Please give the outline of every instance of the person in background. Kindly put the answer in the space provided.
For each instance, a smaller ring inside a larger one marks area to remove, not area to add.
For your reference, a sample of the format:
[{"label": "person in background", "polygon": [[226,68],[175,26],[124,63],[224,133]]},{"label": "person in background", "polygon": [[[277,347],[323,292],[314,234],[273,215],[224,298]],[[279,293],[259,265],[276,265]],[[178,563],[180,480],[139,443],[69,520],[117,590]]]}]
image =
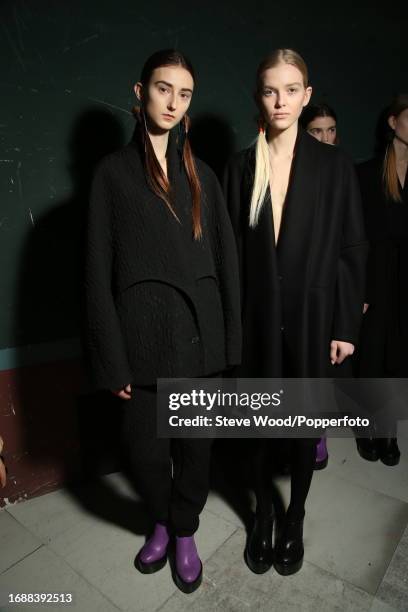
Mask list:
[{"label": "person in background", "polygon": [[[374,158],[357,166],[367,235],[369,240],[370,250],[367,268],[367,282],[364,309],[364,315],[356,370],[361,378],[408,378],[408,191],[407,171],[408,161],[408,94],[399,94],[392,102],[386,114],[386,150]],[[357,440],[357,447],[361,456],[368,460],[375,461],[379,459],[386,465],[393,466],[399,464],[400,452],[398,447],[396,422],[392,420],[388,423],[377,421],[383,436]]]},{"label": "person in background", "polygon": [[332,145],[339,144],[339,141],[337,131],[337,117],[335,112],[331,107],[326,104],[318,104],[314,105],[309,105],[305,107],[300,118],[300,122],[303,128],[311,135],[321,142]]},{"label": "person in background", "polygon": [[[332,145],[338,144],[337,125],[337,116],[334,110],[326,104],[317,104],[313,105],[307,105],[303,110],[300,118],[300,122],[303,128],[311,135],[321,142]],[[326,437],[322,436],[319,440],[316,447],[316,457],[314,470],[322,470],[327,466],[329,457],[327,447]]]}]

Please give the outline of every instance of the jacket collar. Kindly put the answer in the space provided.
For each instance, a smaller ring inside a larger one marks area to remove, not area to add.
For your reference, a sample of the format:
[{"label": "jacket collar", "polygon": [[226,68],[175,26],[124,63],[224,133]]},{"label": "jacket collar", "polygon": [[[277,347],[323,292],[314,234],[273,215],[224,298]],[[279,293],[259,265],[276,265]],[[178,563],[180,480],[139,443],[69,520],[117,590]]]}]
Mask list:
[{"label": "jacket collar", "polygon": [[277,252],[280,265],[295,273],[299,260],[299,253],[307,253],[309,249],[315,210],[317,205],[319,177],[319,164],[316,163],[317,159],[318,145],[313,137],[306,133],[303,129],[299,128],[292,165],[287,193],[285,201],[279,238],[277,246]]},{"label": "jacket collar", "polygon": [[[176,192],[180,177],[184,169],[184,166],[178,143],[179,140],[177,127],[169,132],[169,139],[166,153],[168,177],[173,191]],[[137,150],[143,166],[144,168],[144,163],[145,155],[141,132],[141,127],[139,122],[137,122],[131,139],[129,144]]]},{"label": "jacket collar", "polygon": [[[298,134],[295,146],[295,150],[281,224],[278,242],[275,249],[275,239],[270,190],[268,188],[256,231],[259,246],[268,244],[271,257],[276,258],[279,269],[284,270],[287,277],[298,277],[297,270],[299,263],[299,253],[307,253],[310,246],[314,216],[318,198],[319,172],[319,166],[317,159],[319,144],[299,126]],[[253,181],[255,159],[253,146],[248,150],[246,186],[249,190],[249,202]]]}]

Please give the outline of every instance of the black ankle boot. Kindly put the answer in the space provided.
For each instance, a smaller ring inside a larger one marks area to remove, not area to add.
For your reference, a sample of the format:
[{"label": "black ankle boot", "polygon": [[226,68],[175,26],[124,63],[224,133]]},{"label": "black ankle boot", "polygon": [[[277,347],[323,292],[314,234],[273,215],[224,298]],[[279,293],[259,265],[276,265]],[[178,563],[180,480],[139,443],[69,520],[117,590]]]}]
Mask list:
[{"label": "black ankle boot", "polygon": [[257,574],[262,574],[269,570],[273,562],[272,536],[273,522],[273,515],[266,516],[264,515],[256,515],[255,519],[247,544],[245,551],[245,560],[251,571]]},{"label": "black ankle boot", "polygon": [[379,453],[378,449],[377,440],[374,438],[356,438],[357,449],[361,457],[369,461],[377,461],[379,457]]},{"label": "black ankle boot", "polygon": [[388,466],[394,466],[398,464],[400,460],[400,453],[397,442],[397,438],[386,438],[382,439],[377,439],[378,446],[380,459],[382,463]]},{"label": "black ankle boot", "polygon": [[303,562],[304,553],[303,540],[303,519],[297,520],[292,520],[286,517],[283,527],[282,532],[276,543],[274,554],[274,566],[277,572],[282,575],[290,575],[295,573],[301,569]]}]

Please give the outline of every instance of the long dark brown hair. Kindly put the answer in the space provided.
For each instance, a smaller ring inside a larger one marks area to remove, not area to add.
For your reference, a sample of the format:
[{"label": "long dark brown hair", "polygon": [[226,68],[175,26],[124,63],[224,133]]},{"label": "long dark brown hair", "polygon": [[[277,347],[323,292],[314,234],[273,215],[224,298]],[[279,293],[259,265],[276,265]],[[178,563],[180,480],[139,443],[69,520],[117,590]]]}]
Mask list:
[{"label": "long dark brown hair", "polygon": [[[134,107],[133,112],[139,125],[143,149],[145,153],[145,166],[148,183],[155,194],[163,200],[174,216],[178,219],[172,201],[171,185],[157,158],[147,130],[146,114],[142,103],[141,107]],[[185,114],[180,124],[179,135],[179,143],[184,166],[190,186],[192,198],[192,222],[194,239],[198,240],[202,237],[201,216],[201,186],[188,137],[190,122],[189,117]],[[171,49],[165,49],[155,53],[148,58],[143,67],[140,80],[146,91],[153,72],[157,68],[165,66],[180,66],[189,72],[195,82],[194,71],[190,61],[179,51]]]},{"label": "long dark brown hair", "polygon": [[[388,144],[385,153],[383,164],[383,180],[385,193],[388,198],[394,201],[398,202],[402,201],[399,188],[397,168],[397,163],[395,149],[393,144],[394,132],[387,124],[387,128],[389,132]],[[397,118],[402,112],[408,108],[408,94],[400,94],[394,98],[394,99],[390,106],[387,114],[387,118],[393,116]]]}]

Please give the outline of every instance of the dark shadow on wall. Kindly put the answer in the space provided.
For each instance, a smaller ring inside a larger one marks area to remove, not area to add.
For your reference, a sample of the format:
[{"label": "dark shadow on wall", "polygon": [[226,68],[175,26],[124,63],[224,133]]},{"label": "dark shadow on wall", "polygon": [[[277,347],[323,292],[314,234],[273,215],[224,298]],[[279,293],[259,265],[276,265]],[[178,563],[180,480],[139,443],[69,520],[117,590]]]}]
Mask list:
[{"label": "dark shadow on wall", "polygon": [[[84,247],[84,233],[89,192],[95,167],[102,157],[124,145],[124,133],[121,123],[108,111],[90,108],[80,114],[74,122],[69,140],[69,167],[73,188],[69,199],[61,201],[40,218],[36,219],[27,236],[21,256],[17,290],[18,306],[15,319],[16,335],[23,345],[57,341],[61,339],[81,337],[81,288]],[[16,387],[19,415],[17,436],[23,436],[20,445],[26,455],[24,464],[30,467],[32,474],[19,474],[20,480],[28,479],[27,494],[34,490],[37,494],[48,491],[42,488],[44,481],[53,489],[56,485],[78,475],[108,471],[115,463],[114,453],[119,423],[118,411],[112,413],[110,394],[84,395],[83,370],[80,358],[71,360],[20,368],[16,370]],[[23,364],[26,349],[21,348],[18,361]]]},{"label": "dark shadow on wall", "polygon": [[235,151],[236,142],[235,135],[227,120],[220,116],[206,113],[199,115],[194,119],[189,135],[190,142],[195,155],[210,166],[214,171],[220,181],[222,181],[223,173],[228,160]]},{"label": "dark shadow on wall", "polygon": [[114,116],[106,111],[90,109],[81,113],[74,123],[69,141],[69,159],[68,168],[72,181],[72,194],[68,199],[55,204],[51,210],[35,221],[27,237],[21,257],[18,291],[18,312],[16,318],[16,337],[21,340],[20,344],[47,342],[65,338],[78,336],[80,319],[79,310],[80,279],[82,266],[83,232],[90,186],[94,169],[100,159],[105,155],[121,146],[124,138],[122,127]]}]

